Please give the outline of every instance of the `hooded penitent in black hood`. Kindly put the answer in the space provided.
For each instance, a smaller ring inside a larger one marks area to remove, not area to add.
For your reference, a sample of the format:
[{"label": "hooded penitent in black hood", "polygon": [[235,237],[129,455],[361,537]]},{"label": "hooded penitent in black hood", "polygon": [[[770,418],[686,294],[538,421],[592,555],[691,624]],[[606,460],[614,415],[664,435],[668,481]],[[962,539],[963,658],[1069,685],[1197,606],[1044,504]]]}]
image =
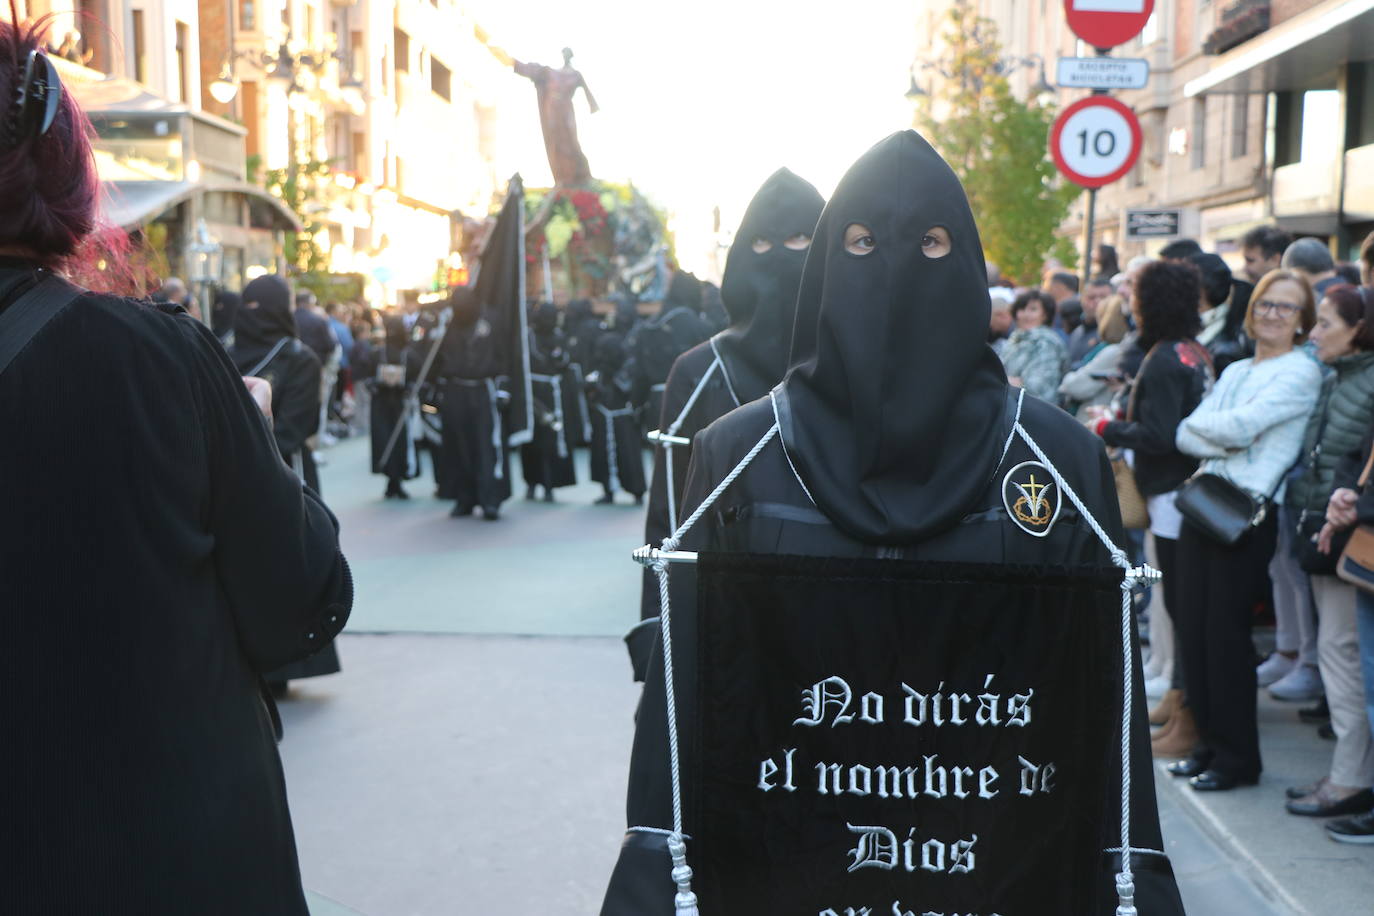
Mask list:
[{"label": "hooded penitent in black hood", "polygon": [[800,237],[811,238],[825,201],[813,186],[783,167],[766,180],[748,206],[727,257],[721,295],[732,325],[717,338],[717,346],[725,359],[734,389],[742,403],[764,396],[781,379],[787,368],[797,297],[808,247],[799,243]]},{"label": "hooded penitent in black hood", "polygon": [[265,352],[283,338],[297,337],[297,329],[291,306],[291,290],[286,280],[276,275],[264,275],[249,282],[242,292],[242,304],[235,312],[233,325],[236,347],[239,351],[256,353]]},{"label": "hooded penitent in black hood", "polygon": [[[781,434],[797,471],[820,509],[844,532],[867,543],[897,544],[919,541],[954,524],[972,508],[997,468],[1006,435],[1007,380],[999,359],[985,343],[990,311],[982,246],[965,194],[952,170],[926,141],[913,131],[899,132],[878,143],[850,168],[820,217],[803,272],[790,371],[777,393]],[[844,237],[849,226],[867,227],[861,255],[847,251]],[[950,250],[931,258],[930,231],[937,226],[949,233]]]}]

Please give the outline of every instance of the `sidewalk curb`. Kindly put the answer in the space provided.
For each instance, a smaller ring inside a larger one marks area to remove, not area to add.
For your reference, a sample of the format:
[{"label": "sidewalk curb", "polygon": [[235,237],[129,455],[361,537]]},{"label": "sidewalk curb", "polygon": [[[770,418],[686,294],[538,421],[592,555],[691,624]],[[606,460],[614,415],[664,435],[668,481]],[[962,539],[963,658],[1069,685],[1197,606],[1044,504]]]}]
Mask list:
[{"label": "sidewalk curb", "polygon": [[1168,773],[1164,768],[1167,761],[1154,761],[1156,790],[1169,793],[1199,826],[1236,864],[1238,868],[1266,898],[1291,910],[1294,916],[1317,916],[1293,897],[1270,871],[1249,852],[1237,837],[1198,797],[1198,793],[1184,788],[1184,781]]}]

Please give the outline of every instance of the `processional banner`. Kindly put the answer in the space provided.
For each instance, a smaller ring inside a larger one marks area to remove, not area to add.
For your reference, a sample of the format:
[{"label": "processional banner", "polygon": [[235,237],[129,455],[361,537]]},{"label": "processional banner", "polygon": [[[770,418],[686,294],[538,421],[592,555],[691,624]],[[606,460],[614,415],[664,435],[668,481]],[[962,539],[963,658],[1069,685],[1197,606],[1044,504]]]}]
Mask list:
[{"label": "processional banner", "polygon": [[688,774],[693,881],[704,913],[827,916],[1065,916],[1092,912],[1107,838],[1117,829],[1103,823],[1121,764],[1117,724],[1120,706],[1119,573],[1069,574],[1010,567],[788,557],[702,554],[698,570],[699,619],[696,765]]}]

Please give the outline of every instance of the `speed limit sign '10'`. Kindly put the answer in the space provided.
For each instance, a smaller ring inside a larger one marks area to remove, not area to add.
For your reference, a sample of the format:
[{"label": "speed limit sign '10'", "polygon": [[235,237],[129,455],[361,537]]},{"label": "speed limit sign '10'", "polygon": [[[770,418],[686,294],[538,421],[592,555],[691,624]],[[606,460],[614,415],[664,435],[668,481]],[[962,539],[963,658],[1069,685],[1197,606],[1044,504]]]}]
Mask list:
[{"label": "speed limit sign '10'", "polygon": [[1139,156],[1142,140],[1140,125],[1132,110],[1114,98],[1106,96],[1090,96],[1074,103],[1064,110],[1055,121],[1050,138],[1050,150],[1057,168],[1070,180],[1086,188],[1098,188],[1120,179],[1133,167]]}]

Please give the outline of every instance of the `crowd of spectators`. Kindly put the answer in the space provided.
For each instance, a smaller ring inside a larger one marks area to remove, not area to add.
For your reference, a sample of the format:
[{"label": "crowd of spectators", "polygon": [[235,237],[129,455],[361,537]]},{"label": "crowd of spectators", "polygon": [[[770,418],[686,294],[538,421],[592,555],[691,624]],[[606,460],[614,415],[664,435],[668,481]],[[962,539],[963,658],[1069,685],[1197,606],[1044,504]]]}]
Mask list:
[{"label": "crowd of spectators", "polygon": [[[1239,272],[1192,240],[1171,241],[1153,257],[1135,257],[1120,271],[1111,245],[1098,246],[1088,283],[1055,266],[1047,269],[1039,287],[1013,289],[989,269],[993,308],[989,337],[1013,383],[1071,413],[1101,437],[1113,462],[1123,514],[1135,553],[1163,570],[1164,580],[1141,613],[1148,622],[1147,693],[1159,702],[1151,711],[1154,754],[1175,760],[1166,768],[1199,791],[1222,791],[1257,783],[1262,767],[1257,691],[1303,706],[1296,715],[1315,726],[1312,741],[1333,740],[1329,770],[1286,792],[1285,806],[1292,815],[1323,818],[1331,840],[1374,844],[1374,594],[1337,578],[1336,563],[1355,526],[1374,523],[1374,488],[1366,488],[1374,424],[1374,233],[1363,242],[1360,264],[1337,263],[1325,242],[1262,225],[1243,236]],[[1208,529],[1192,502],[1178,495],[1210,474],[1245,493],[1259,509],[1239,539],[1229,543]],[[1263,658],[1256,652],[1255,624],[1273,610],[1276,649]]]}]

